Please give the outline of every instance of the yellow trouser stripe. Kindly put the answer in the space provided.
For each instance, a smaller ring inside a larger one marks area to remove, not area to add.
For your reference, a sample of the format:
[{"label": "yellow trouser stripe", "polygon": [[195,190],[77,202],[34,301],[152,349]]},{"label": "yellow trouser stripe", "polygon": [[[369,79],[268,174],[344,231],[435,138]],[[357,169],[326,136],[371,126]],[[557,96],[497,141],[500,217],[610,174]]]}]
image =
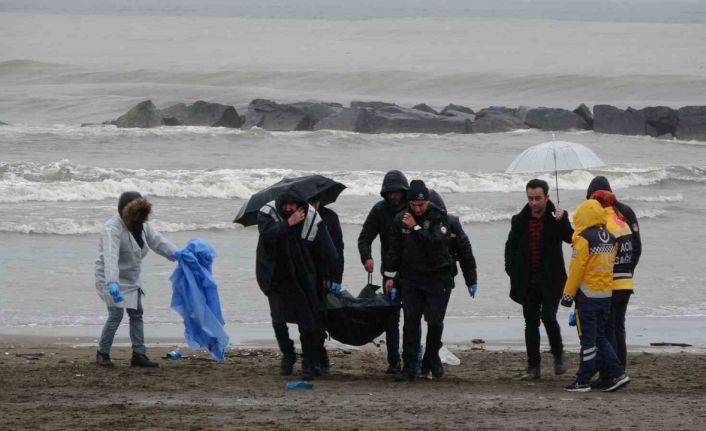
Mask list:
[{"label": "yellow trouser stripe", "polygon": [[575,314],[576,324],[578,335],[580,337],[582,336],[581,321],[580,323],[579,310],[577,309],[574,310]]}]

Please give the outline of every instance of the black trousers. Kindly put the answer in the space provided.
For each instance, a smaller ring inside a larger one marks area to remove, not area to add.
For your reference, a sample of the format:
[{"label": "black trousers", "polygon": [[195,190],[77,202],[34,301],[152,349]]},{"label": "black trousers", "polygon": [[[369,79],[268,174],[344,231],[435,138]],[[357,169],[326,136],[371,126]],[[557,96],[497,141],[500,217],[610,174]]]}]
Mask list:
[{"label": "black trousers", "polygon": [[273,327],[278,344],[283,354],[292,354],[294,348],[288,332],[287,323],[296,323],[299,329],[302,348],[303,360],[302,367],[312,371],[318,362],[319,350],[322,343],[322,337],[317,297],[315,292],[307,293],[296,292],[291,294],[275,293],[268,294],[268,299]]},{"label": "black trousers", "polygon": [[626,359],[627,355],[626,342],[625,319],[627,307],[630,297],[633,292],[632,290],[614,290],[612,293],[611,310],[606,329],[606,336],[613,347],[621,364],[626,368]]},{"label": "black trousers", "polygon": [[443,322],[448,304],[452,285],[448,280],[441,281],[437,279],[418,279],[416,280],[405,280],[401,283],[402,287],[404,316],[403,335],[403,358],[405,370],[413,372],[416,368],[418,353],[421,337],[421,319],[423,316],[427,324],[427,335],[425,351],[427,361],[438,358],[438,351],[442,346]]},{"label": "black trousers", "polygon": [[543,295],[540,297],[531,297],[527,299],[523,305],[523,314],[525,321],[525,339],[527,354],[528,367],[539,367],[541,362],[540,349],[540,322],[543,323],[550,343],[552,353],[555,357],[563,354],[563,344],[559,325],[556,319],[556,314],[558,307],[558,303],[547,295]]}]

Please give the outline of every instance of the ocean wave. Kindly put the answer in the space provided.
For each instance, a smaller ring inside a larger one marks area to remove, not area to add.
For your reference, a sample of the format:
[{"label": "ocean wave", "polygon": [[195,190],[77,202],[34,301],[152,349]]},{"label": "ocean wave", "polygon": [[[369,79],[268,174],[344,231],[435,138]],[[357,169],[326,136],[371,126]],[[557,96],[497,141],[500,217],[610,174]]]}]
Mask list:
[{"label": "ocean wave", "polygon": [[[50,202],[73,201],[92,201],[115,198],[127,190],[138,190],[149,196],[176,198],[248,199],[252,194],[286,177],[309,175],[316,173],[324,175],[346,184],[345,195],[366,196],[377,195],[384,175],[383,171],[323,171],[319,172],[273,168],[263,169],[162,170],[129,169],[93,167],[75,164],[66,159],[56,163],[44,164],[29,162],[0,163],[0,202],[11,203],[34,201]],[[671,181],[678,181],[702,183],[706,182],[706,168],[691,166],[671,166],[665,167],[637,169],[633,168],[612,168],[607,170],[563,172],[558,177],[563,190],[584,190],[596,174],[610,175],[612,187],[618,189],[651,185]],[[496,172],[482,173],[472,173],[454,170],[438,171],[406,171],[409,178],[424,178],[427,185],[441,193],[506,192],[522,192],[530,175],[514,175]],[[553,174],[547,173],[537,177],[553,182]]]},{"label": "ocean wave", "polygon": [[[104,221],[94,220],[76,220],[65,218],[57,218],[40,221],[33,221],[21,223],[14,223],[4,221],[0,222],[0,232],[30,234],[71,235],[86,235],[99,233]],[[199,231],[204,230],[220,230],[235,229],[237,226],[232,223],[226,222],[204,224],[192,223],[177,223],[161,221],[156,219],[149,223],[159,231],[164,232]]]},{"label": "ocean wave", "polygon": [[680,192],[675,195],[668,195],[646,196],[630,196],[620,197],[620,201],[633,202],[657,202],[661,203],[680,202],[684,201],[684,197]]}]

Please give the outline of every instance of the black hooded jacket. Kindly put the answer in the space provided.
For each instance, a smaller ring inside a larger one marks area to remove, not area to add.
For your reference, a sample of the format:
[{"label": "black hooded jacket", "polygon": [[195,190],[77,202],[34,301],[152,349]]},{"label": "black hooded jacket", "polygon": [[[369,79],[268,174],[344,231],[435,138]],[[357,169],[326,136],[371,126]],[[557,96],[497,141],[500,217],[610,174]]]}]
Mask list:
[{"label": "black hooded jacket", "polygon": [[[632,261],[633,265],[632,270],[634,271],[639,261],[641,254],[642,246],[639,225],[635,214],[631,207],[619,201],[616,200],[615,207],[624,217],[632,232]],[[603,176],[596,176],[588,186],[586,199],[589,199],[594,192],[601,190],[612,192],[608,179]]]},{"label": "black hooded jacket", "polygon": [[[381,250],[381,259],[380,272],[386,271],[387,263],[386,261],[389,248],[389,235],[394,217],[401,211],[406,208],[406,192],[409,188],[409,184],[405,176],[401,171],[393,170],[386,173],[384,177],[380,194],[384,199],[375,204],[370,211],[364,223],[358,238],[358,247],[361,260],[364,263],[367,259],[372,258],[372,243],[378,235],[380,236]],[[400,205],[393,207],[387,199],[388,193],[398,191],[404,192]]]},{"label": "black hooded jacket", "polygon": [[[549,201],[542,219],[544,224],[543,228],[540,260],[541,270],[541,287],[543,294],[547,294],[558,304],[561,298],[567,277],[562,246],[562,242],[571,243],[574,231],[568,219],[568,213],[564,213],[563,218],[558,222],[554,217],[555,205]],[[505,270],[511,281],[510,298],[520,304],[525,304],[527,297],[529,274],[530,246],[529,220],[532,214],[528,203],[519,213],[511,218],[511,230],[505,245]]]},{"label": "black hooded jacket", "polygon": [[444,202],[441,196],[434,190],[430,190],[429,201],[435,205],[446,213],[448,221],[451,239],[450,250],[453,261],[451,270],[454,277],[459,273],[456,264],[457,261],[461,267],[466,287],[477,283],[477,275],[476,262],[473,253],[471,244],[469,239],[462,227],[460,220],[457,216],[448,213]]},{"label": "black hooded jacket", "polygon": [[[294,189],[281,194],[274,203],[274,208],[268,204],[263,207],[258,214],[258,229],[260,234],[256,253],[256,276],[259,285],[264,294],[278,293],[317,292],[317,276],[329,277],[332,263],[336,259],[337,254],[327,229],[323,223],[311,224],[309,214],[304,221],[290,227],[287,220],[282,214],[282,205],[285,201],[296,202],[307,211],[308,205]],[[312,212],[319,218],[318,213]]]},{"label": "black hooded jacket", "polygon": [[446,213],[430,202],[427,212],[421,216],[415,216],[416,226],[410,229],[405,226],[402,221],[404,212],[398,213],[395,217],[390,232],[390,243],[388,252],[387,267],[384,272],[388,277],[409,280],[423,279],[428,280],[434,279],[451,281],[453,274],[452,265],[456,266],[451,253],[452,246],[451,231]]}]

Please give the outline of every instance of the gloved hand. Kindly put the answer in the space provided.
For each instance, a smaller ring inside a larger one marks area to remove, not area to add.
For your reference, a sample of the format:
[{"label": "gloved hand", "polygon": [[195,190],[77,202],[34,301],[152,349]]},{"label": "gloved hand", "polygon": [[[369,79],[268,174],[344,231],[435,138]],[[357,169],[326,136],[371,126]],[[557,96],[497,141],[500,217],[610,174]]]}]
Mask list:
[{"label": "gloved hand", "polygon": [[390,298],[393,302],[394,301],[397,299],[398,292],[397,294],[397,288],[393,287],[390,292]]},{"label": "gloved hand", "polygon": [[577,322],[576,321],[575,313],[573,312],[574,311],[570,312],[568,320],[569,326],[576,326]]},{"label": "gloved hand", "polygon": [[115,282],[111,282],[107,284],[107,288],[113,299],[115,303],[123,301],[124,299],[120,291],[119,284]]},{"label": "gloved hand", "polygon": [[478,288],[477,284],[472,284],[468,286],[468,291],[471,298],[474,298]]},{"label": "gloved hand", "polygon": [[176,250],[172,255],[174,259],[178,261],[180,258],[182,254],[182,250]]},{"label": "gloved hand", "polygon": [[571,307],[573,304],[574,299],[572,296],[568,295],[564,294],[566,295],[563,295],[561,301],[561,305],[565,307]]},{"label": "gloved hand", "polygon": [[330,289],[331,293],[338,294],[340,293],[342,288],[340,283],[332,282],[331,281]]}]

